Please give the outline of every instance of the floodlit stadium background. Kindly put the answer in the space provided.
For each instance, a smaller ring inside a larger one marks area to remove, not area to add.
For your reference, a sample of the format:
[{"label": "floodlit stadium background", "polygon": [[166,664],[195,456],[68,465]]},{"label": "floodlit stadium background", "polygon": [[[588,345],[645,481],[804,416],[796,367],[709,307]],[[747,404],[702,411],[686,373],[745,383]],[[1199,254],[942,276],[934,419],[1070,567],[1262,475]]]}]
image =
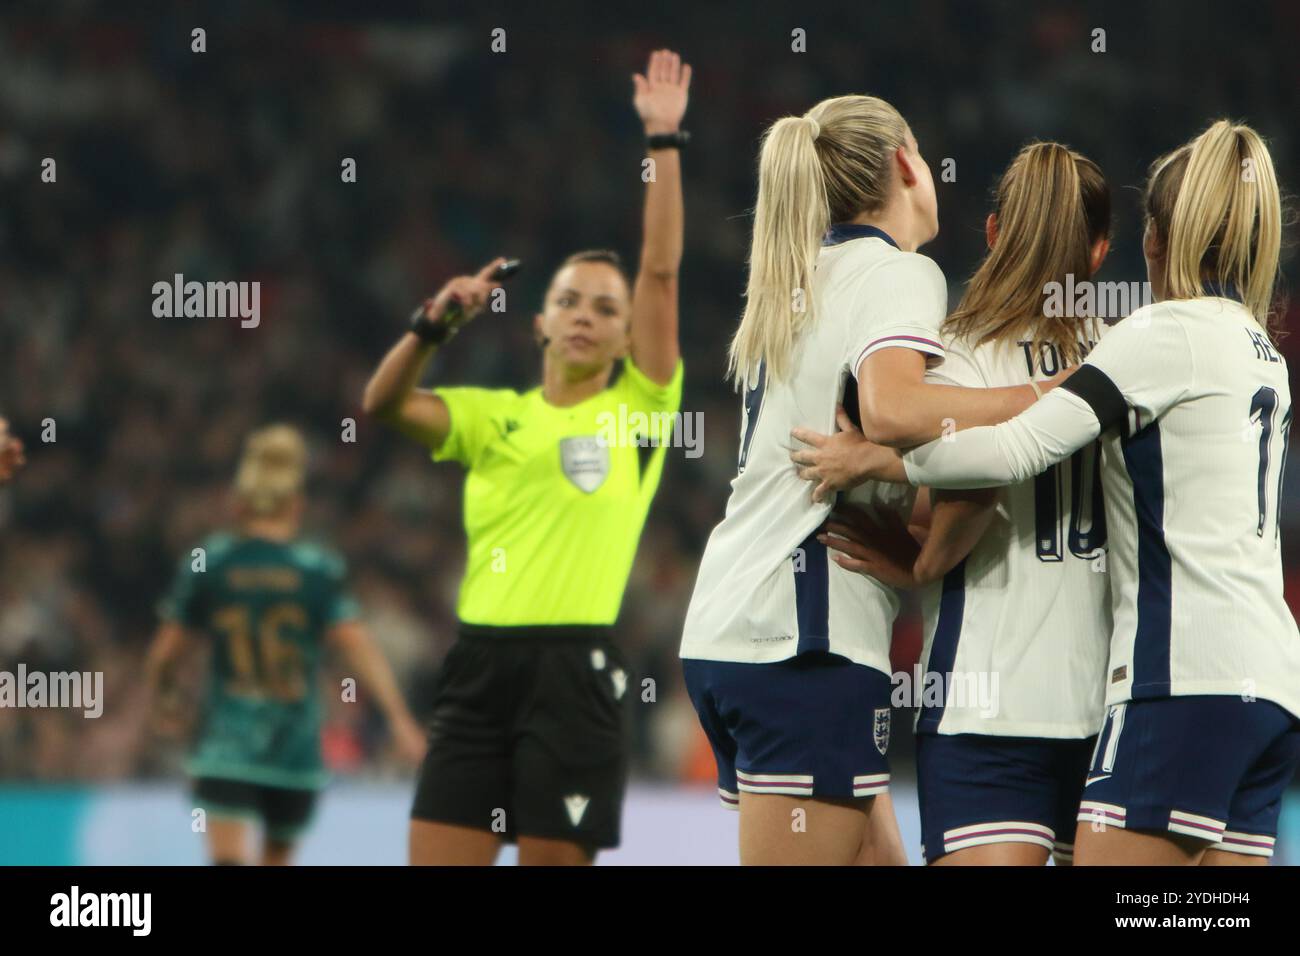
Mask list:
[{"label": "floodlit stadium background", "polygon": [[[369,621],[420,715],[452,631],[462,555],[457,468],[433,465],[412,445],[360,418],[360,388],[414,303],[449,277],[504,253],[525,260],[506,315],[485,316],[436,361],[442,381],[528,388],[539,370],[528,322],[554,264],[575,248],[614,246],[634,263],[639,235],[641,142],[628,79],[655,46],[673,46],[695,67],[685,168],[687,231],[681,302],[687,412],[703,413],[703,457],[672,451],[624,605],[618,635],[657,699],[636,705],[635,781],[625,817],[625,847],[606,862],[734,862],[736,817],[717,808],[710,758],[681,685],[675,649],[698,558],[734,475],[739,404],[722,382],[723,349],[741,306],[757,138],[770,120],[840,92],[876,92],[901,108],[936,174],[942,233],[926,250],[948,274],[952,302],[981,252],[990,185],[1017,148],[1032,137],[1062,139],[1100,162],[1112,182],[1117,213],[1114,247],[1100,280],[1144,280],[1136,202],[1146,163],[1222,114],[1251,121],[1270,141],[1284,188],[1300,191],[1300,84],[1294,72],[1300,9],[1286,0],[1201,9],[1183,2],[969,3],[740,4],[724,11],[665,1],[549,21],[537,13],[476,12],[470,19],[366,5],[226,2],[217,13],[128,14],[120,5],[46,1],[0,13],[0,410],[28,444],[30,466],[0,498],[0,668],[103,671],[106,712],[96,721],[69,712],[0,710],[0,863],[201,862],[177,746],[152,736],[145,705],[141,658],[175,560],[219,522],[240,439],[255,424],[287,419],[313,439],[310,528],[344,550]],[[378,716],[333,694],[324,748],[335,775],[301,862],[402,862],[412,775],[391,761]],[[188,279],[261,281],[262,326],[243,330],[235,319],[154,319],[150,286],[179,272]],[[919,852],[908,719],[896,714],[893,746],[897,803],[910,853]],[[1284,536],[1292,608],[1300,608],[1300,472],[1293,467],[1285,483]],[[1300,795],[1294,791],[1280,833],[1281,861],[1300,862]],[[912,611],[896,629],[895,666],[910,669],[920,643]],[[190,53],[190,30],[206,28],[208,53]],[[57,184],[39,182],[42,158],[57,159]],[[507,29],[507,53],[489,52],[492,28]],[[361,421],[356,444],[339,440],[346,417]],[[357,160],[358,182],[340,182],[342,158]],[[956,159],[956,183],[938,182],[942,159]],[[1105,29],[1106,53],[1090,52],[1093,28]],[[793,29],[806,30],[807,53],[791,52]],[[57,442],[39,441],[45,418],[56,420]],[[1283,253],[1293,286],[1298,270],[1294,245]]]}]

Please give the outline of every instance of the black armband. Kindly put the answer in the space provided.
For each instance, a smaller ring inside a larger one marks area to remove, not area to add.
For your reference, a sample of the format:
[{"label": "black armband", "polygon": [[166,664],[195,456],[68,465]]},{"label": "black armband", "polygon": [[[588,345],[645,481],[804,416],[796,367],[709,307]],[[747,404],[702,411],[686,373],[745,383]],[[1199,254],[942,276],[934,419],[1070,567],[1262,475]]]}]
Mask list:
[{"label": "black armband", "polygon": [[409,329],[425,344],[442,345],[455,334],[457,328],[444,321],[429,318],[426,313],[426,304],[422,303],[413,312],[409,321]]},{"label": "black armband", "polygon": [[1127,428],[1128,406],[1119,389],[1105,373],[1095,366],[1084,363],[1059,386],[1084,400],[1092,408],[1103,433],[1113,425],[1119,425],[1121,434],[1126,434]]},{"label": "black armband", "polygon": [[679,130],[672,133],[663,133],[646,136],[646,150],[669,149],[682,149],[690,142],[690,132],[683,130]]}]

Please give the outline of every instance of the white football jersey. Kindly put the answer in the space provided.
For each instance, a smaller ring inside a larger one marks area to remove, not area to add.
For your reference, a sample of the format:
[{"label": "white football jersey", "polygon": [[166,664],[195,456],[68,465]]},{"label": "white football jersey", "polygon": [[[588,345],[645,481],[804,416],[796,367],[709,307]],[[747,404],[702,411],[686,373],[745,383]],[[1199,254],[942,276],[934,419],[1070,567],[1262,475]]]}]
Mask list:
[{"label": "white football jersey", "polygon": [[[921,660],[923,686],[913,688],[922,703],[917,716],[917,730],[949,734],[963,733],[1050,738],[1084,738],[1096,733],[1102,724],[1111,612],[1105,549],[1107,528],[1102,496],[1098,443],[1093,443],[1034,478],[997,489],[998,499],[992,523],[968,556],[942,579],[922,589],[925,642]],[[928,381],[967,387],[1014,386],[1048,378],[1064,367],[1053,346],[1028,342],[971,344],[965,340],[945,338],[946,359],[926,376]],[[1080,339],[1084,352],[1094,347],[1106,326],[1096,321]]]},{"label": "white football jersey", "polygon": [[[819,255],[814,289],[819,309],[817,320],[795,342],[789,379],[769,382],[762,367],[745,384],[738,469],[724,518],[709,537],[685,621],[681,657],[736,662],[773,662],[811,651],[828,651],[888,673],[891,630],[899,599],[892,589],[838,566],[814,536],[832,505],[812,502],[813,484],[798,477],[789,455],[797,447],[790,430],[801,425],[826,434],[836,430],[835,413],[842,401],[857,419],[856,375],[863,358],[879,349],[904,346],[938,358],[944,353],[937,332],[946,312],[947,288],[940,268],[926,256],[900,251],[880,230],[856,225],[834,227]],[[846,499],[868,510],[910,511],[915,491],[907,486],[871,482],[853,490]]]},{"label": "white football jersey", "polygon": [[1292,417],[1287,365],[1249,311],[1234,299],[1210,297],[1146,305],[1116,325],[1064,387],[1089,403],[1103,428],[1103,467],[1114,622],[1109,661],[1107,703],[1168,696],[1211,694],[1271,700],[1300,716],[1300,634],[1284,599],[1279,532],[1280,495]]}]

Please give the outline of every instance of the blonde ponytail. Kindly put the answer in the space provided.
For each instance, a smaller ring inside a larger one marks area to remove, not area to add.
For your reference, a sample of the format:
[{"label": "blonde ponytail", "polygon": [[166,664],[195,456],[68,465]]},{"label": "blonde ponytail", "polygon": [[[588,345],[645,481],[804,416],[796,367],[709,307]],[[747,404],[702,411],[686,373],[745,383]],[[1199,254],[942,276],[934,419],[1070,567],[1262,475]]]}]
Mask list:
[{"label": "blonde ponytail", "polygon": [[745,313],[730,348],[728,374],[741,381],[761,360],[767,363],[769,375],[779,380],[786,373],[796,333],[815,319],[816,307],[811,291],[820,242],[831,222],[826,193],[814,144],[815,121],[786,116],[767,130],[760,155],[759,188],[755,212]]},{"label": "blonde ponytail", "polygon": [[235,492],[242,506],[255,517],[275,516],[302,488],[305,476],[306,458],[306,445],[301,435],[296,429],[286,425],[271,425],[253,432],[246,440],[235,480]]},{"label": "blonde ponytail", "polygon": [[743,383],[762,361],[770,378],[780,380],[788,374],[796,335],[816,320],[818,306],[812,289],[820,243],[830,225],[882,207],[888,194],[894,149],[906,143],[907,125],[891,105],[873,96],[845,96],[822,101],[802,117],[784,117],[766,131],[760,153],[758,194],[755,209],[745,311],[729,351],[728,376]]},{"label": "blonde ponytail", "polygon": [[1091,253],[1094,243],[1109,236],[1111,211],[1109,187],[1100,169],[1090,160],[1060,143],[1040,142],[1023,147],[1004,173],[997,188],[997,241],[972,276],[960,302],[943,326],[945,333],[977,345],[991,341],[1014,343],[1023,340],[1055,346],[1066,365],[1080,361],[1080,327],[1092,317],[1050,314],[1046,306],[1050,283],[1065,285],[1069,275],[1081,282],[1092,278]]},{"label": "blonde ponytail", "polygon": [[1190,142],[1153,163],[1146,199],[1147,215],[1165,249],[1166,271],[1165,289],[1168,299],[1186,299],[1204,296],[1207,280],[1222,288],[1232,287],[1259,323],[1276,338],[1275,296],[1281,245],[1281,195],[1271,156],[1259,135],[1249,126],[1219,120]]}]

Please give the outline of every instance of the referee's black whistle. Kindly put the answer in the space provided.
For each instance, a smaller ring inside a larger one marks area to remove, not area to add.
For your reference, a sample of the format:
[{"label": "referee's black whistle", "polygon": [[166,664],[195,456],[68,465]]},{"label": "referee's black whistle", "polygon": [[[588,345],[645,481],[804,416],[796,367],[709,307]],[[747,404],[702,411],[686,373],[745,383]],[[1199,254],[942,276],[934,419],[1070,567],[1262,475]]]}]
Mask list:
[{"label": "referee's black whistle", "polygon": [[[498,283],[503,282],[516,274],[521,266],[521,259],[507,259],[495,268],[490,275],[490,280]],[[464,319],[461,304],[453,299],[449,304],[442,321],[454,327],[462,323]]]}]

